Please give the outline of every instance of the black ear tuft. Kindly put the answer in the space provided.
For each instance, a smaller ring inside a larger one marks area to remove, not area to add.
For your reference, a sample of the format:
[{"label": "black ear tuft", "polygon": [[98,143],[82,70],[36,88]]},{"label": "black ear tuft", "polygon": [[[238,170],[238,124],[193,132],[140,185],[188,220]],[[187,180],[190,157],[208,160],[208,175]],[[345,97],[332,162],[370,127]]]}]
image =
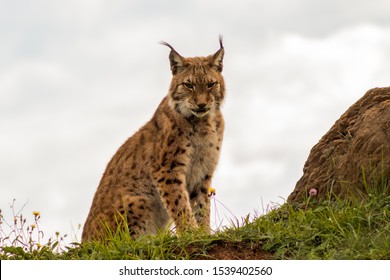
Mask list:
[{"label": "black ear tuft", "polygon": [[184,61],[185,59],[169,44],[167,42],[161,41],[160,44],[164,45],[170,48],[171,50],[169,57],[171,69],[172,74],[175,75],[179,72],[180,72],[184,65]]},{"label": "black ear tuft", "polygon": [[223,45],[223,37],[220,33],[219,37],[220,49],[224,48]]}]

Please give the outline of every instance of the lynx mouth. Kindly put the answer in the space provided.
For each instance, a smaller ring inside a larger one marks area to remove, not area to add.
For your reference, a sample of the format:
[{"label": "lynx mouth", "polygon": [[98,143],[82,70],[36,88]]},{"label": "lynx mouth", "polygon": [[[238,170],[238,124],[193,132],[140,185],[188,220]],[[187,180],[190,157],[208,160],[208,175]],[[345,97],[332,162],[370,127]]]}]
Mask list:
[{"label": "lynx mouth", "polygon": [[199,108],[197,109],[193,109],[191,110],[194,115],[198,117],[202,117],[208,114],[209,113],[209,109],[207,108]]}]

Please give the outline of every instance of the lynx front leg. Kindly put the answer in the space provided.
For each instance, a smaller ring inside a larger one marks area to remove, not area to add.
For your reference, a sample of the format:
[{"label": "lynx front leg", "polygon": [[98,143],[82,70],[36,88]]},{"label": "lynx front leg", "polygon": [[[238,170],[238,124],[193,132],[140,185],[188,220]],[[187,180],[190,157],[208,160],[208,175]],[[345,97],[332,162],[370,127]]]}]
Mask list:
[{"label": "lynx front leg", "polygon": [[162,201],[169,215],[173,220],[176,226],[177,232],[183,232],[184,230],[197,228],[198,226],[191,209],[190,200],[186,188],[185,168],[185,164],[178,161],[174,161],[170,162],[165,162],[162,168],[158,171],[154,177],[157,182],[157,187]]},{"label": "lynx front leg", "polygon": [[190,195],[191,206],[196,220],[201,228],[205,230],[208,234],[210,231],[210,198],[208,192],[210,184],[210,180],[209,179],[197,184],[194,188]]},{"label": "lynx front leg", "polygon": [[184,230],[198,228],[197,222],[194,217],[192,211],[189,201],[188,195],[184,186],[184,176],[180,176],[175,178],[171,177],[164,177],[164,179],[158,184],[158,188],[164,205],[169,215],[173,220],[176,226],[177,232],[183,232]]}]

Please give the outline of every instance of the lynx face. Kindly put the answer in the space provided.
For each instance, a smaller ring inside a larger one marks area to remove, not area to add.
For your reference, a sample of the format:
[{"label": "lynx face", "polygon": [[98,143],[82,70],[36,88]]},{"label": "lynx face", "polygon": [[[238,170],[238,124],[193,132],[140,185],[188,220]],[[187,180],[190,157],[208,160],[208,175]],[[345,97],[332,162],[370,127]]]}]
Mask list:
[{"label": "lynx face", "polygon": [[224,52],[221,40],[220,41],[220,49],[213,55],[205,57],[184,58],[180,55],[168,44],[164,42],[162,43],[171,48],[170,58],[171,70],[173,75],[169,93],[169,104],[171,108],[182,114],[186,118],[193,116],[201,118],[218,110],[224,98],[225,87],[223,78],[221,74],[222,70],[222,63]]}]

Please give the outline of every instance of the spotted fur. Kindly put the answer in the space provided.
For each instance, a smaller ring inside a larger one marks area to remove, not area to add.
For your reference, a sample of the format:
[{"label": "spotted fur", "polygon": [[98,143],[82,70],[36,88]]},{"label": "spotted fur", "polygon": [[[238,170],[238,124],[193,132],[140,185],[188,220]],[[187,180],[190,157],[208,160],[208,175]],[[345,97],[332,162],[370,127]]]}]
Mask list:
[{"label": "spotted fur", "polygon": [[204,57],[185,58],[167,43],[161,42],[171,49],[169,56],[172,75],[172,79],[168,94],[162,101],[151,119],[122,145],[108,164],[94,197],[91,208],[83,229],[82,240],[103,239],[107,236],[107,228],[113,232],[120,226],[127,225],[132,238],[147,234],[153,234],[173,221],[178,232],[200,227],[210,232],[210,204],[208,191],[219,156],[224,130],[224,121],[220,110],[225,94],[225,86],[222,74],[224,49],[220,38],[220,48],[215,54]]}]

